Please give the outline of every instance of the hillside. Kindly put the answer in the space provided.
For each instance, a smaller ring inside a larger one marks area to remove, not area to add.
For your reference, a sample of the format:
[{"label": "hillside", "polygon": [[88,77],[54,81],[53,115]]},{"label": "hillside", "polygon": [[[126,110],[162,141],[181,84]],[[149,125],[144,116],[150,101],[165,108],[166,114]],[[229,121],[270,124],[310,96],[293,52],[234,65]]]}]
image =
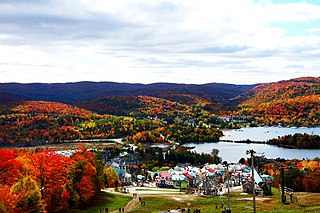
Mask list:
[{"label": "hillside", "polygon": [[[123,138],[129,143],[156,143],[171,140],[181,143],[192,142],[217,141],[221,135],[219,129],[228,128],[238,128],[249,123],[253,125],[280,125],[307,126],[320,125],[320,78],[305,77],[290,80],[263,84],[257,86],[249,90],[250,86],[242,86],[215,84],[199,85],[165,84],[164,83],[147,85],[137,84],[103,83],[84,82],[64,84],[0,84],[0,87],[6,85],[6,91],[0,92],[0,145],[30,145],[42,143],[57,143],[72,140],[87,140],[98,139]],[[237,116],[221,117],[231,103],[238,107],[229,114]],[[62,99],[67,102],[80,101],[71,105],[59,102],[48,101],[47,99]],[[32,97],[43,97],[51,93],[43,100],[28,100]],[[15,90],[7,85],[17,85],[16,93],[9,93]],[[156,96],[144,95],[130,95],[130,94],[152,93]],[[220,87],[220,91],[210,90],[209,87],[214,88]],[[113,94],[109,96],[101,96],[107,93]],[[73,91],[75,96],[69,96]],[[94,93],[98,98],[94,98]],[[235,95],[231,99],[231,94]]]},{"label": "hillside", "polygon": [[[0,112],[0,146],[15,146],[34,145],[48,143],[55,143],[82,140],[121,138],[125,138],[125,141],[131,144],[144,143],[162,143],[171,140],[181,143],[191,142],[217,141],[222,134],[218,129],[210,128],[213,124],[209,118],[208,113],[200,110],[192,110],[189,106],[154,97],[144,96],[138,96],[137,102],[139,107],[130,112],[130,116],[117,116],[106,114],[100,115],[92,111],[66,104],[56,102],[42,101],[26,101],[8,109]],[[206,118],[207,123],[203,123]]]},{"label": "hillside", "polygon": [[12,107],[22,103],[23,101],[27,100],[26,98],[21,96],[5,92],[0,92],[0,111],[4,111],[10,109]]},{"label": "hillside", "polygon": [[131,112],[138,109],[139,107],[139,96],[105,96],[107,97],[100,98],[93,100],[81,102],[75,104],[79,107],[91,110],[96,112],[102,115],[102,114],[123,115],[130,115]]},{"label": "hillside", "polygon": [[239,85],[215,83],[199,85],[191,84],[158,83],[152,84],[133,84],[125,83],[103,82],[78,82],[74,83],[51,83],[53,84],[41,83],[24,84],[16,83],[0,83],[0,92],[7,93],[24,97],[30,100],[41,100],[68,103],[74,103],[98,99],[107,96],[135,96],[144,95],[158,97],[163,97],[168,94],[188,94],[208,98],[213,101],[226,101],[236,96],[240,95],[254,87],[254,85]]},{"label": "hillside", "polygon": [[1,145],[29,145],[52,142],[60,142],[64,140],[80,139],[84,137],[83,135],[76,126],[80,123],[85,122],[91,119],[95,119],[99,117],[96,113],[69,105],[59,103],[43,101],[27,101],[8,109],[0,113],[0,139]]},{"label": "hillside", "polygon": [[[212,105],[213,103],[195,96],[181,94],[170,96],[171,100],[148,96],[110,96],[92,101],[84,102],[77,105],[77,106],[97,112],[101,114],[106,114],[130,116],[137,118],[141,118],[156,119],[166,123],[172,124],[179,121],[196,125],[202,124],[206,124],[211,126],[220,127],[221,122],[216,114],[210,112],[204,109],[209,105]],[[188,103],[190,104],[183,104]]]},{"label": "hillside", "polygon": [[282,124],[298,126],[320,125],[320,78],[308,77],[304,77],[302,78],[292,79],[290,80],[264,84],[259,85],[238,98],[244,100],[238,107],[234,114],[239,115],[253,117],[257,120],[265,124],[270,125]]},{"label": "hillside", "polygon": [[[77,106],[97,112],[101,114],[126,115],[135,114],[135,115],[139,114],[138,112],[151,116],[163,114],[163,113],[176,110],[178,108],[189,108],[192,106],[206,106],[207,104],[211,104],[211,102],[202,99],[198,97],[184,94],[178,94],[174,95],[161,95],[168,98],[160,98],[148,96],[108,96],[90,101],[82,102],[77,104]],[[150,108],[152,109],[150,112]]]},{"label": "hillside", "polygon": [[27,98],[21,96],[9,93],[4,92],[0,92],[0,104],[15,103],[21,102]]}]

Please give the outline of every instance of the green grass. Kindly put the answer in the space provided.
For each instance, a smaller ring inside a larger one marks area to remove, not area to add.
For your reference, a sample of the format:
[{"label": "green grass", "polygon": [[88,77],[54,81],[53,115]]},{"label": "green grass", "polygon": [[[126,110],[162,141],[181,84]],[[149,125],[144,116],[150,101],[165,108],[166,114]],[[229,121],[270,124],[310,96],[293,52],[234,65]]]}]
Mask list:
[{"label": "green grass", "polygon": [[124,195],[113,194],[111,193],[105,192],[101,192],[97,197],[97,198],[93,200],[90,204],[82,209],[72,209],[67,212],[72,213],[95,213],[99,212],[100,209],[104,209],[108,207],[109,211],[109,212],[115,210],[116,210],[122,207],[125,207],[127,203],[131,200],[132,200],[132,197]]},{"label": "green grass", "polygon": [[[138,205],[130,212],[137,213],[151,213],[155,212],[166,211],[169,209],[186,208],[190,208],[191,212],[195,209],[201,209],[202,213],[219,213],[224,209],[221,205],[221,200],[227,207],[227,196],[221,196],[220,198],[216,196],[212,197],[203,197],[191,195],[187,195],[182,193],[178,194],[169,194],[145,195],[140,195],[145,202],[145,206]],[[287,198],[287,203],[283,204],[281,201],[281,194],[277,189],[273,189],[273,195],[268,197],[262,197],[265,198],[271,198],[266,201],[260,201],[258,196],[256,208],[257,212],[278,213],[287,213],[310,212],[320,212],[320,193],[295,193],[298,198],[298,203],[291,203],[288,195]],[[90,206],[82,210],[73,210],[69,212],[99,212],[100,207],[101,208],[109,207],[109,211],[120,209],[118,208],[123,207],[131,200],[131,197],[103,192]],[[239,193],[231,193],[230,198],[230,204],[232,213],[249,213],[253,212],[252,208],[253,204],[252,200],[242,200],[245,198],[251,198],[251,195],[242,195]]]},{"label": "green grass", "polygon": [[[190,208],[192,213],[194,209],[200,208],[202,213],[207,213],[222,212],[223,209],[221,201],[227,206],[228,201],[226,196],[220,196],[221,200],[216,196],[207,198],[198,196],[179,194],[181,195],[146,195],[142,196],[147,205],[143,206],[139,205],[131,212],[138,213],[148,213],[153,212],[166,211],[169,209],[186,208]],[[287,198],[287,203],[283,204],[281,201],[281,193],[277,190],[273,188],[273,195],[265,198],[271,198],[263,202],[257,199],[256,206],[256,212],[283,213],[314,212],[320,212],[320,198],[319,194],[307,193],[296,193],[296,195],[299,199],[297,203],[291,203],[288,195]],[[231,193],[230,206],[233,213],[249,213],[253,212],[253,204],[252,200],[243,200],[243,198],[251,198],[251,195],[240,195],[240,193]]]}]

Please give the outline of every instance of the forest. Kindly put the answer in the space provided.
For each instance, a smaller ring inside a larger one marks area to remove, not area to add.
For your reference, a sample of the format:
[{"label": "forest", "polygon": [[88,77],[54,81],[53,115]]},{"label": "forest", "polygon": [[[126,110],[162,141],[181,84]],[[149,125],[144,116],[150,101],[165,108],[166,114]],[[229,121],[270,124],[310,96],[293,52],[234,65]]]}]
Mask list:
[{"label": "forest", "polygon": [[29,150],[19,149],[0,149],[0,212],[61,212],[67,209],[78,208],[87,204],[105,185],[108,181],[109,186],[115,186],[115,182],[121,183],[117,174],[112,168],[104,167],[99,157],[88,151],[86,147],[79,147],[71,157],[66,157],[58,154],[51,150],[39,150],[35,149]]},{"label": "forest", "polygon": [[265,125],[275,125],[308,126],[316,126],[320,124],[320,78],[303,77],[286,81],[275,82],[273,83],[262,84],[245,93],[243,96],[239,96],[238,99],[244,100],[239,104],[234,112],[235,115],[241,115],[253,118],[256,123],[262,123]]},{"label": "forest", "polygon": [[320,180],[319,159],[309,160],[302,160],[294,159],[292,160],[278,160],[272,163],[267,163],[263,165],[261,170],[263,174],[268,174],[274,177],[273,185],[277,187],[281,181],[281,170],[283,167],[285,179],[285,186],[290,188],[297,192],[315,192],[320,193]]},{"label": "forest", "polygon": [[320,136],[318,135],[312,135],[306,134],[296,133],[293,135],[288,135],[267,141],[268,144],[275,145],[283,147],[291,148],[304,149],[320,149]]},{"label": "forest", "polygon": [[[0,116],[0,142],[2,146],[31,146],[39,144],[69,142],[67,141],[101,139],[124,138],[127,143],[162,143],[171,140],[182,143],[193,141],[194,142],[217,141],[222,134],[220,130],[211,127],[212,124],[206,124],[202,121],[209,117],[205,112],[195,110],[191,111],[184,106],[183,107],[176,103],[172,103],[165,109],[161,109],[162,105],[166,105],[165,101],[155,98],[145,97],[146,100],[144,104],[149,105],[140,109],[136,112],[138,116],[127,116],[101,115],[94,112],[70,105],[55,102],[41,101],[27,101],[19,105],[9,109],[3,110]],[[164,120],[168,118],[172,118],[172,123]]]},{"label": "forest", "polygon": [[[217,129],[230,128],[239,128],[247,126],[275,125],[288,126],[320,126],[320,78],[310,77],[303,77],[284,81],[249,86],[218,84],[194,85],[158,84],[146,85],[135,85],[103,82],[99,83],[81,82],[73,84],[66,84],[38,85],[0,84],[0,141],[11,144],[58,142],[66,140],[107,138],[128,136],[129,141],[137,134],[131,126],[128,131],[116,122],[120,121],[123,125],[143,123],[158,125],[158,129],[139,127],[140,130],[159,139],[160,134],[169,140],[174,140],[181,143],[189,141],[199,142],[208,141],[217,141],[220,133]],[[224,117],[238,117],[242,120],[232,120],[226,121]],[[42,87],[41,91],[35,92],[36,87]],[[85,88],[90,88],[91,94]]]},{"label": "forest", "polygon": [[[62,212],[66,209],[80,208],[85,205],[99,193],[102,187],[117,187],[122,183],[114,169],[103,166],[99,152],[93,153],[85,147],[80,147],[69,157],[58,154],[52,150],[17,148],[26,146],[31,147],[41,144],[56,144],[105,139],[123,138],[123,148],[133,144],[138,147],[137,152],[126,150],[135,157],[138,163],[129,165],[133,173],[140,174],[148,170],[169,169],[180,163],[188,163],[202,165],[206,163],[218,163],[222,160],[216,155],[194,153],[180,147],[171,151],[153,148],[144,148],[154,144],[163,143],[170,145],[181,145],[185,143],[217,142],[222,135],[222,128],[239,128],[249,126],[278,125],[285,126],[320,126],[320,78],[305,77],[284,81],[255,85],[233,85],[217,84],[195,85],[157,84],[148,85],[134,84],[80,82],[67,84],[0,84],[0,158],[0,212]],[[320,192],[319,159],[310,160],[298,159],[288,160],[277,159],[260,164],[256,161],[260,172],[274,176],[274,187],[280,183],[280,172],[283,167],[285,174],[285,185],[297,191]],[[274,145],[293,148],[320,149],[320,140],[319,135],[295,134],[281,137],[265,142]],[[120,150],[112,148],[114,155],[119,154]]]}]

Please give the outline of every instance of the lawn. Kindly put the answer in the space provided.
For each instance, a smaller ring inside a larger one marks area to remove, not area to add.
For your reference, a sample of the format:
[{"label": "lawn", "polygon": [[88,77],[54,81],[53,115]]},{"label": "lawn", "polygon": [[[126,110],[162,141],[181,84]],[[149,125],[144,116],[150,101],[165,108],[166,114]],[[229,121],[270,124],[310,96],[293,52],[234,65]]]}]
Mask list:
[{"label": "lawn", "polygon": [[[138,205],[132,212],[137,213],[144,213],[164,211],[171,209],[185,208],[186,209],[190,208],[190,212],[192,212],[196,209],[201,209],[201,213],[207,213],[222,212],[223,208],[222,201],[226,207],[228,202],[227,197],[223,196],[219,197],[212,197],[208,198],[190,195],[181,194],[175,195],[171,195],[145,195],[141,198],[146,202],[145,206]],[[260,198],[256,199],[256,212],[288,213],[309,212],[320,212],[320,198],[319,194],[307,193],[295,193],[298,198],[298,203],[291,203],[287,195],[287,203],[283,204],[280,199],[281,195],[278,190],[274,189],[273,192],[273,196]],[[231,193],[230,206],[233,213],[244,212],[253,212],[253,203],[250,195],[240,195],[240,193]]]},{"label": "lawn", "polygon": [[71,213],[96,213],[100,211],[100,209],[104,209],[108,207],[109,211],[116,210],[120,208],[125,207],[127,203],[131,200],[132,200],[132,197],[124,195],[113,194],[111,193],[105,192],[101,192],[90,204],[90,205],[85,207],[82,209],[72,209],[66,212]]},{"label": "lawn", "polygon": [[[138,204],[131,212],[136,213],[150,213],[170,210],[181,208],[190,209],[191,213],[196,209],[201,209],[201,213],[212,213],[217,212],[221,213],[224,208],[222,204],[223,202],[226,207],[228,202],[227,196],[202,197],[182,193],[172,194],[167,194],[159,194],[139,195],[145,203],[145,205]],[[257,197],[256,202],[256,208],[257,212],[284,213],[313,212],[320,212],[320,193],[296,193],[298,200],[296,203],[291,203],[289,198],[287,195],[287,203],[283,204],[280,199],[281,194],[277,189],[273,189],[273,196]],[[82,210],[73,210],[68,212],[99,212],[99,209],[108,207],[109,211],[118,209],[125,206],[131,199],[131,197],[103,192],[90,206]],[[253,204],[251,195],[243,195],[238,192],[235,192],[230,194],[230,205],[232,213],[245,212],[253,212]]]}]

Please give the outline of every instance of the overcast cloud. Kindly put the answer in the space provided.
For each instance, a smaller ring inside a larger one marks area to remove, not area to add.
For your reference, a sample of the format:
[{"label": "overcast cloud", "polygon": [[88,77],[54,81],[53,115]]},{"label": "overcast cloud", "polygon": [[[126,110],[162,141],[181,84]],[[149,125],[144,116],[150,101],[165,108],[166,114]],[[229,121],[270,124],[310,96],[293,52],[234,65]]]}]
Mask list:
[{"label": "overcast cloud", "polygon": [[1,82],[49,82],[104,81],[143,83],[163,82],[194,83],[199,84],[213,82],[244,84],[250,84],[275,81],[304,76],[320,76],[320,4],[316,1],[260,0],[167,0],[121,0],[117,1],[89,0],[0,0],[0,70]]}]

